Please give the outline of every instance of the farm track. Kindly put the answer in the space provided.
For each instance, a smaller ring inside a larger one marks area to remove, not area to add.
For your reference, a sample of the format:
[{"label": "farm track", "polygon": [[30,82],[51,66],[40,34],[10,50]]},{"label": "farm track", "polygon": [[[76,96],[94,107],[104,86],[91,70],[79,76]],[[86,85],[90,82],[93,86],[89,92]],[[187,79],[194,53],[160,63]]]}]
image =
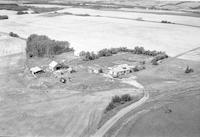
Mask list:
[{"label": "farm track", "polygon": [[146,102],[147,99],[148,101],[149,95],[148,91],[144,90],[144,96],[138,101],[126,107],[121,110],[114,116],[110,119],[98,130],[97,131],[94,135],[91,136],[94,137],[103,137],[109,129],[111,129],[112,126],[121,118],[126,114],[131,111],[132,111]]}]

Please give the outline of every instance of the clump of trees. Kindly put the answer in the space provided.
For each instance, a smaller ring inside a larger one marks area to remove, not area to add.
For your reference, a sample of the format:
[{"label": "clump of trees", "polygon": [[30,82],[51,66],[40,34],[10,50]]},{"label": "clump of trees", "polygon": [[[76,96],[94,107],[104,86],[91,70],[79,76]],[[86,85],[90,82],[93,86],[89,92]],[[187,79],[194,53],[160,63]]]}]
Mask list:
[{"label": "clump of trees", "polygon": [[70,43],[67,41],[60,41],[52,40],[46,36],[44,35],[39,35],[33,34],[29,36],[26,43],[26,54],[28,57],[32,57],[36,56],[38,57],[49,56],[61,54],[61,53],[74,51],[74,49],[69,47]]},{"label": "clump of trees", "polygon": [[174,24],[172,22],[164,20],[162,20],[161,23]]},{"label": "clump of trees", "polygon": [[194,70],[188,66],[187,67],[185,71],[185,73],[189,73],[194,72]]},{"label": "clump of trees", "polygon": [[135,102],[139,100],[139,97],[137,96],[132,96],[128,94],[126,94],[119,96],[117,95],[113,97],[112,98],[111,102],[109,103],[105,110],[105,112],[107,112],[122,104],[124,104],[124,103],[132,101]]},{"label": "clump of trees", "polygon": [[162,60],[169,57],[168,56],[166,53],[162,53],[160,54],[159,54],[152,59],[151,63],[154,65],[158,65],[158,61]]},{"label": "clump of trees", "polygon": [[9,36],[14,37],[19,37],[19,35],[15,33],[11,32],[10,31]]},{"label": "clump of trees", "polygon": [[80,52],[80,54],[79,55],[84,58],[82,59],[87,61],[96,59],[100,57],[104,57],[111,56],[114,54],[116,54],[120,52],[127,52],[135,54],[141,54],[151,56],[156,56],[161,54],[165,54],[164,52],[158,51],[152,50],[154,51],[146,50],[142,47],[136,47],[133,49],[129,49],[126,47],[121,47],[117,48],[112,48],[108,49],[106,48],[101,50],[96,53],[98,54],[96,54],[93,52],[86,52],[84,51]]},{"label": "clump of trees", "polygon": [[6,15],[0,15],[0,20],[8,19],[8,16]]},{"label": "clump of trees", "polygon": [[23,11],[28,10],[29,7],[27,6],[21,6],[17,4],[13,4],[9,3],[11,4],[0,4],[0,10],[8,10],[19,11]]},{"label": "clump of trees", "polygon": [[79,53],[79,56],[83,57],[84,62],[85,61],[94,60],[98,58],[99,58],[98,55],[93,52],[87,52],[83,51]]},{"label": "clump of trees", "polygon": [[18,11],[17,14],[18,15],[28,14],[28,12],[24,11]]}]

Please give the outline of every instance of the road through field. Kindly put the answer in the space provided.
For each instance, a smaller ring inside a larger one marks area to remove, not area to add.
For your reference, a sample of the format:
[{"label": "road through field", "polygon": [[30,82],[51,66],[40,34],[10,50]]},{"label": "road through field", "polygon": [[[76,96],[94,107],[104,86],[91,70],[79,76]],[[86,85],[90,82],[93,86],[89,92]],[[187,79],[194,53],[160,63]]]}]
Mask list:
[{"label": "road through field", "polygon": [[[104,124],[94,135],[91,136],[94,137],[103,137],[108,130],[121,118],[126,114],[131,111],[138,107],[144,103],[145,103],[148,98],[149,98],[149,94],[148,91],[144,90],[144,96],[137,102],[132,104],[121,110],[113,117]],[[139,86],[142,87],[142,86],[143,85]]]}]

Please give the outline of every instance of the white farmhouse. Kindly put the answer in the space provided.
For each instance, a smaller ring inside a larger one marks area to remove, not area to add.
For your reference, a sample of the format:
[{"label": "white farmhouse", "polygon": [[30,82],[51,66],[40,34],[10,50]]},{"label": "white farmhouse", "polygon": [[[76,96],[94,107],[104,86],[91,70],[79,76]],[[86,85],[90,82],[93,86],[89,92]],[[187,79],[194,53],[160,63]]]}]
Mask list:
[{"label": "white farmhouse", "polygon": [[130,66],[126,64],[120,64],[122,65],[118,65],[113,67],[109,67],[109,73],[108,71],[109,75],[111,75],[113,77],[120,77],[118,76],[123,75],[133,72],[133,70],[135,66]]}]

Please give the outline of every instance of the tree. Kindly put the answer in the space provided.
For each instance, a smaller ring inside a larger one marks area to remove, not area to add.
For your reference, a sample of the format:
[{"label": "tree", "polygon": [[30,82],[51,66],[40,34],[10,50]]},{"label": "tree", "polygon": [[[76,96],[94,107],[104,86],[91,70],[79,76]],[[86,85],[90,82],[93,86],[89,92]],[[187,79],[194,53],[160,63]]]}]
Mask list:
[{"label": "tree", "polygon": [[26,43],[26,53],[28,57],[32,57],[37,56],[37,57],[50,56],[57,55],[66,52],[74,51],[74,49],[69,47],[69,42],[65,41],[58,41],[52,40],[46,36],[42,35],[39,35],[33,34],[29,36]]}]

